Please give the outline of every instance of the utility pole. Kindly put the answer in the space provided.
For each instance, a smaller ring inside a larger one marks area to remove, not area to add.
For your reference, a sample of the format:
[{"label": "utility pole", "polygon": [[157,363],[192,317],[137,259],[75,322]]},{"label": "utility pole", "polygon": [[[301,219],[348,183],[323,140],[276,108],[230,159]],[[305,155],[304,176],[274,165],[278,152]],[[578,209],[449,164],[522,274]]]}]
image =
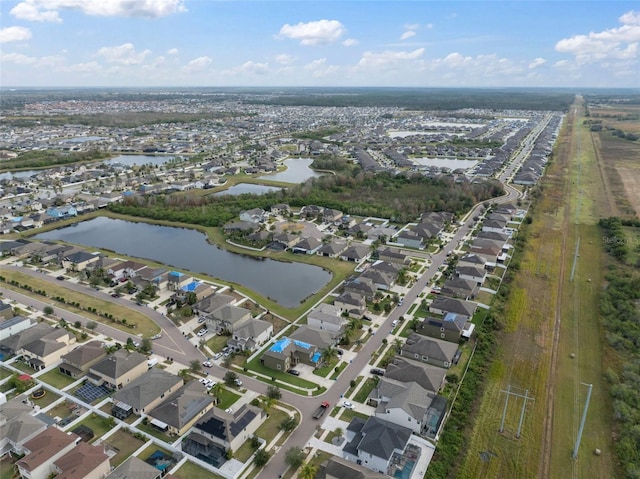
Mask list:
[{"label": "utility pole", "polygon": [[506,394],[505,403],[499,431],[501,434],[504,430],[504,426],[507,410],[510,395],[511,396],[519,397],[524,399],[519,421],[518,430],[517,428],[516,438],[520,438],[527,402],[528,400],[534,401],[534,398],[528,396],[528,389],[526,390],[524,395],[516,393],[511,391],[511,385],[508,385],[508,389],[499,391]]},{"label": "utility pole", "polygon": [[580,446],[581,439],[583,432],[586,419],[587,412],[590,400],[592,389],[592,384],[580,383],[584,385],[588,386],[588,390],[584,408],[582,417],[581,422],[579,428],[577,439],[575,445],[572,456],[573,459],[577,459],[579,444]]}]

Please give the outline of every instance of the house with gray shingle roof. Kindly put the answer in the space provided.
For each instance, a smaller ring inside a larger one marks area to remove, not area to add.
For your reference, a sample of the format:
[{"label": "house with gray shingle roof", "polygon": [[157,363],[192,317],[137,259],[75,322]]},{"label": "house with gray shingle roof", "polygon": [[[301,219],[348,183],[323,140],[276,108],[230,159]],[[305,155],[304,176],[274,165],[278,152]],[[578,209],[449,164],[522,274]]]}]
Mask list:
[{"label": "house with gray shingle roof", "polygon": [[385,373],[385,377],[404,382],[414,381],[428,391],[434,392],[438,392],[444,384],[446,372],[445,369],[434,366],[412,359],[399,356],[395,356],[387,366]]},{"label": "house with gray shingle roof", "polygon": [[273,326],[270,322],[259,319],[252,318],[235,328],[232,334],[232,338],[227,341],[227,345],[238,352],[247,351],[253,351],[270,340],[274,334]]},{"label": "house with gray shingle roof", "polygon": [[458,349],[457,344],[442,340],[423,336],[412,332],[399,352],[402,357],[414,359],[425,363],[444,368],[449,368],[452,364],[454,358]]},{"label": "house with gray shingle roof", "polygon": [[124,420],[131,414],[141,415],[157,406],[159,403],[179,389],[184,383],[182,378],[159,368],[152,368],[115,393],[112,397],[112,415],[120,419]]},{"label": "house with gray shingle roof", "polygon": [[137,352],[131,352],[125,349],[120,349],[97,363],[90,368],[87,378],[90,382],[98,386],[103,385],[113,390],[120,389],[128,384],[140,376],[148,370],[147,357]]},{"label": "house with gray shingle roof", "polygon": [[159,405],[148,413],[152,425],[173,435],[181,435],[213,407],[213,396],[208,395],[204,385],[197,381],[193,380],[184,385]]},{"label": "house with gray shingle roof", "polygon": [[392,464],[392,457],[396,454],[402,454],[409,442],[412,433],[411,429],[384,420],[376,417],[371,417],[365,420],[355,417],[350,423],[346,432],[347,445],[343,448],[343,455],[345,459],[361,464],[371,470],[381,473],[386,474]]},{"label": "house with gray shingle roof", "polygon": [[429,312],[445,316],[444,315],[451,312],[464,317],[468,320],[472,318],[477,308],[476,304],[472,302],[459,299],[450,298],[442,296],[438,296],[429,306]]},{"label": "house with gray shingle roof", "polygon": [[107,352],[102,346],[100,341],[90,341],[75,348],[75,349],[61,357],[62,363],[58,366],[61,373],[71,377],[78,378],[87,373],[92,366],[107,356]]},{"label": "house with gray shingle roof", "polygon": [[214,311],[207,316],[207,323],[210,329],[217,331],[228,331],[232,333],[238,328],[251,318],[251,312],[247,309],[229,304],[225,304]]},{"label": "house with gray shingle roof", "polygon": [[106,479],[161,479],[163,475],[162,471],[149,464],[135,456],[131,456],[104,478]]}]

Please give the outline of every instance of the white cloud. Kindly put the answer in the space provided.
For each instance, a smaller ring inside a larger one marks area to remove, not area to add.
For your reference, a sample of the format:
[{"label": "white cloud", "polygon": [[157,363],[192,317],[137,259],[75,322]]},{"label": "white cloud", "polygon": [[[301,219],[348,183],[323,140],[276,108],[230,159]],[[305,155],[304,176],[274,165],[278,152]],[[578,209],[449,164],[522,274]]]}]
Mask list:
[{"label": "white cloud", "polygon": [[529,69],[534,69],[546,63],[546,60],[543,58],[538,57],[529,63]]},{"label": "white cloud", "polygon": [[430,29],[432,29],[434,25],[431,23],[429,23],[425,25],[425,28]]},{"label": "white cloud", "polygon": [[342,43],[343,46],[347,47],[354,46],[360,43],[359,42],[359,41],[353,38],[347,38],[349,39],[345,39]]},{"label": "white cloud", "polygon": [[181,69],[187,73],[194,73],[203,71],[207,69],[213,62],[211,58],[207,56],[202,56],[192,60]]},{"label": "white cloud", "polygon": [[280,55],[276,55],[275,60],[276,63],[282,65],[289,65],[293,63],[294,59],[291,55],[285,54],[278,54]]},{"label": "white cloud", "polygon": [[0,43],[15,42],[29,40],[32,36],[31,32],[28,28],[17,26],[13,26],[1,29],[0,30]]},{"label": "white cloud", "polygon": [[180,51],[176,48],[172,48],[167,51],[167,54],[172,55],[177,55],[179,52]]},{"label": "white cloud", "polygon": [[296,40],[300,40],[301,45],[311,46],[331,43],[337,41],[346,31],[345,27],[337,20],[324,20],[315,21],[293,25],[286,24],[280,29],[279,36]]},{"label": "white cloud", "polygon": [[37,60],[36,58],[30,57],[20,53],[16,53],[12,52],[13,53],[2,53],[0,56],[0,60],[3,62],[8,62],[25,65],[26,64],[34,64]]},{"label": "white cloud", "polygon": [[555,46],[556,51],[573,55],[578,64],[585,64],[615,60],[626,60],[638,58],[638,44],[640,40],[640,12],[631,11],[622,15],[619,19],[623,26],[586,34],[581,34],[559,40]]},{"label": "white cloud", "polygon": [[59,10],[78,10],[87,15],[96,16],[115,16],[126,17],[157,18],[178,13],[185,12],[184,0],[23,0],[9,12],[17,18],[32,21],[60,22]]},{"label": "white cloud", "polygon": [[406,24],[405,26],[404,24],[404,29],[407,30],[417,30],[421,27],[420,26],[419,24]]},{"label": "white cloud", "polygon": [[376,53],[368,51],[364,53],[357,66],[366,68],[377,67],[384,67],[388,65],[404,62],[416,60],[420,58],[424,54],[425,50],[423,47],[409,52],[405,51],[387,51]]},{"label": "white cloud", "polygon": [[240,74],[247,73],[257,75],[263,75],[269,73],[269,67],[268,63],[257,63],[252,61],[248,61],[224,73],[229,73]]},{"label": "white cloud", "polygon": [[339,70],[339,67],[334,65],[327,65],[327,58],[322,58],[315,60],[304,66],[304,70],[309,73],[316,77],[322,77],[331,75],[335,73]]},{"label": "white cloud", "polygon": [[122,45],[113,47],[106,47],[100,48],[97,54],[105,59],[107,62],[125,65],[133,65],[142,63],[147,55],[152,52],[148,49],[141,52],[136,52],[134,45],[130,43],[126,43]]},{"label": "white cloud", "polygon": [[416,34],[416,32],[412,30],[408,30],[401,35],[400,40],[405,40],[415,36]]},{"label": "white cloud", "polygon": [[94,61],[91,62],[74,64],[67,67],[64,70],[68,72],[81,73],[96,73],[102,71],[102,66],[98,63]]}]

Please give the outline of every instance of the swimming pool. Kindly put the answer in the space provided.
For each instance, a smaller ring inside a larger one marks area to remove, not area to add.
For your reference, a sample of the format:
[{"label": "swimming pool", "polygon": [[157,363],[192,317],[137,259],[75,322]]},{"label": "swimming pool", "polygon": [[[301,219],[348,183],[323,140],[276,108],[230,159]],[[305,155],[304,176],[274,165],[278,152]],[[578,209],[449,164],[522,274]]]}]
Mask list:
[{"label": "swimming pool", "polygon": [[394,478],[399,479],[410,479],[413,468],[415,464],[415,461],[407,460],[403,469],[401,470],[397,470],[394,475]]}]

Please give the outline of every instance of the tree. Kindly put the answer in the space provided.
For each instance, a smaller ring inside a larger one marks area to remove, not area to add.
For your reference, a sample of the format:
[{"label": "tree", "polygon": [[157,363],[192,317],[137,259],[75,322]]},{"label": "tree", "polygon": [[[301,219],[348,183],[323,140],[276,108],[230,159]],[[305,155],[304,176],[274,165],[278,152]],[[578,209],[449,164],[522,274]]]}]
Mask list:
[{"label": "tree", "polygon": [[334,432],[338,437],[342,437],[344,432],[342,428],[339,427],[335,429]]},{"label": "tree", "polygon": [[140,348],[142,353],[149,353],[152,349],[152,342],[149,338],[146,338],[142,339]]},{"label": "tree", "polygon": [[314,479],[318,470],[317,466],[310,463],[303,463],[298,473],[298,479]]},{"label": "tree", "polygon": [[282,431],[287,432],[293,431],[297,426],[297,421],[294,417],[290,416],[281,423],[279,427]]},{"label": "tree", "polygon": [[263,449],[259,449],[255,454],[253,461],[254,465],[257,467],[262,467],[269,461],[270,455],[267,451]]},{"label": "tree", "polygon": [[231,371],[227,371],[224,377],[224,381],[226,385],[231,386],[235,385],[235,381],[239,378],[235,372]]},{"label": "tree", "polygon": [[93,331],[94,330],[97,328],[97,323],[94,321],[88,321],[86,325],[86,328]]},{"label": "tree", "polygon": [[22,393],[26,391],[35,385],[34,379],[28,378],[21,379],[17,373],[9,379],[8,384],[11,389],[15,388],[17,393]]},{"label": "tree", "polygon": [[278,386],[269,385],[267,388],[266,393],[267,397],[271,399],[277,400],[281,399],[282,395],[281,391]]},{"label": "tree", "polygon": [[45,306],[43,310],[44,314],[49,315],[53,315],[54,313],[54,308],[51,306]]},{"label": "tree", "polygon": [[290,448],[285,452],[285,463],[292,467],[292,468],[297,469],[304,461],[305,456],[305,452],[298,446],[294,446]]},{"label": "tree", "polygon": [[331,346],[327,346],[329,347],[325,348],[321,351],[321,355],[320,358],[323,363],[328,364],[334,359],[338,357],[338,351],[335,347]]},{"label": "tree", "polygon": [[191,372],[197,373],[197,372],[201,371],[202,367],[202,365],[199,360],[195,359],[193,360],[191,360],[190,363],[189,362]]}]

